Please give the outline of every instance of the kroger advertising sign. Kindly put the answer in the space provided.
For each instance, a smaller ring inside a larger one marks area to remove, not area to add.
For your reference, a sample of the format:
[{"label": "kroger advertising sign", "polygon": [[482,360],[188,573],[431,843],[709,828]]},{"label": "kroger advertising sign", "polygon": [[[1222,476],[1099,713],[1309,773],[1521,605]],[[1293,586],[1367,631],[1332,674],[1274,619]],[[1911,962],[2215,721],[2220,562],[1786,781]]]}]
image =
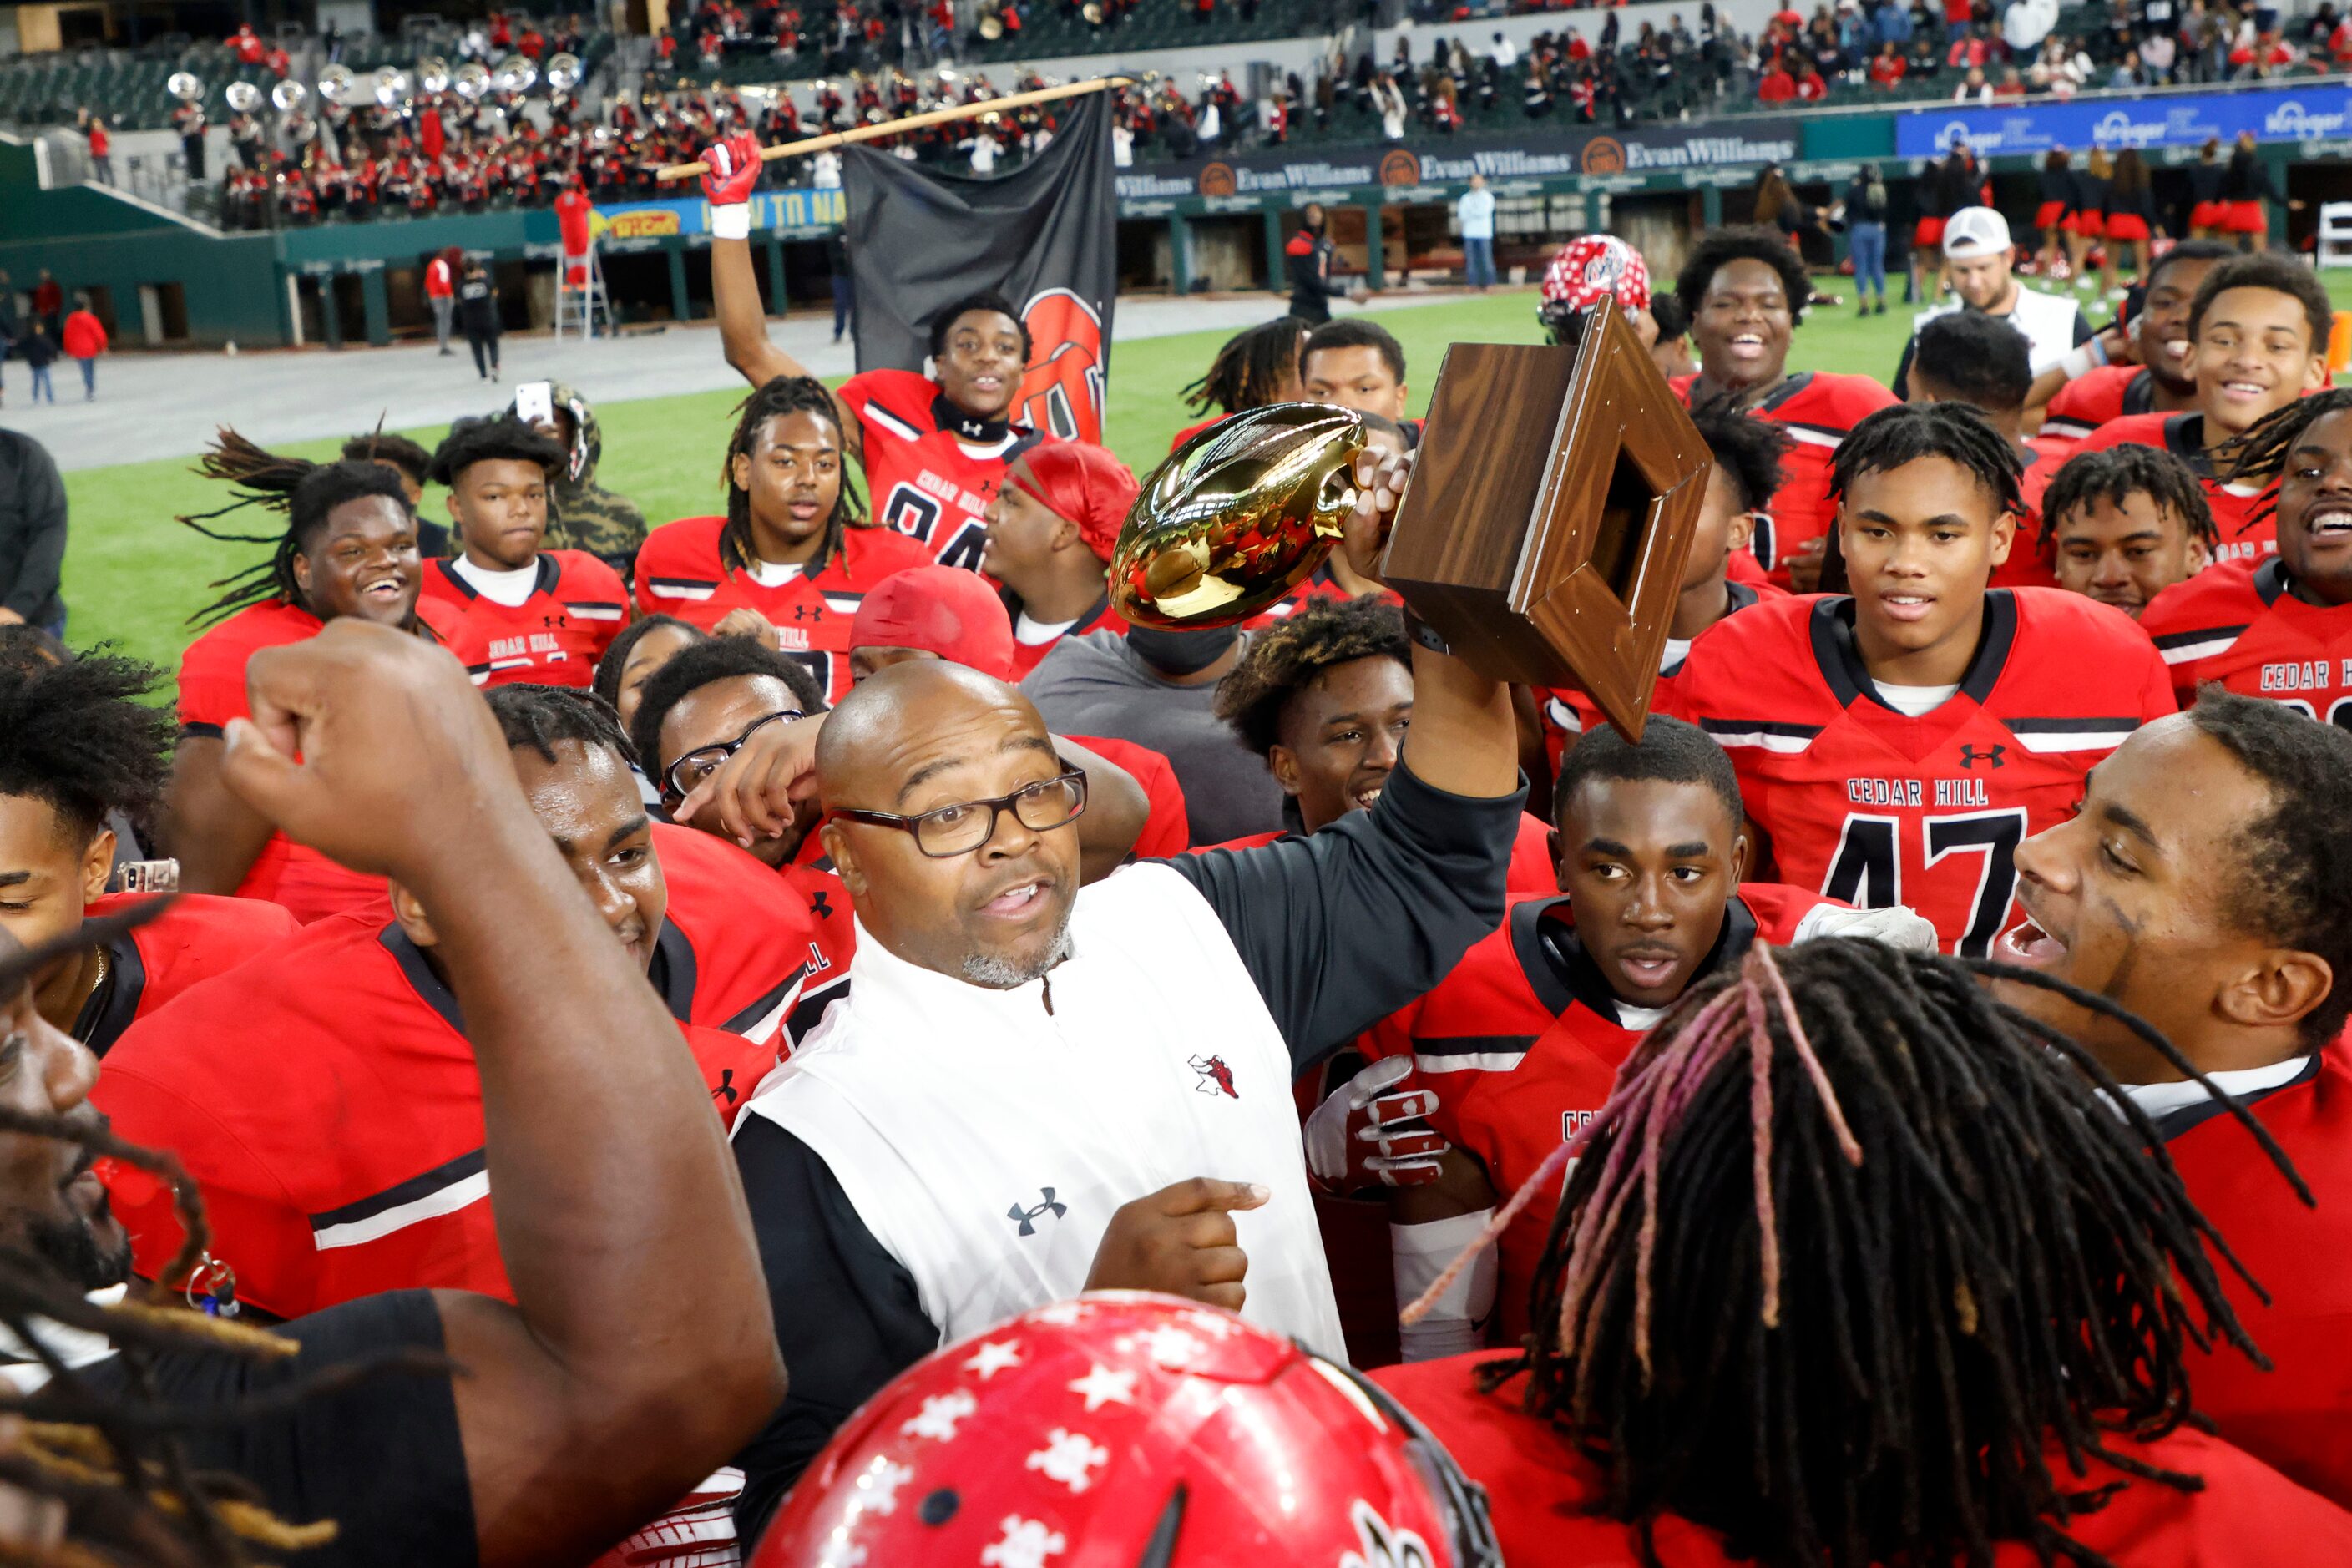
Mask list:
[{"label": "kroger advertising sign", "polygon": [[2339,83],[2315,83],[2307,88],[2066,102],[2043,102],[1991,108],[1932,110],[1901,114],[1896,121],[1896,153],[1903,157],[1924,157],[1946,152],[1955,138],[1963,138],[1979,155],[2037,155],[2051,149],[2194,147],[2213,137],[2226,143],[2246,130],[2263,142],[2297,142],[2352,136],[2352,89]]}]

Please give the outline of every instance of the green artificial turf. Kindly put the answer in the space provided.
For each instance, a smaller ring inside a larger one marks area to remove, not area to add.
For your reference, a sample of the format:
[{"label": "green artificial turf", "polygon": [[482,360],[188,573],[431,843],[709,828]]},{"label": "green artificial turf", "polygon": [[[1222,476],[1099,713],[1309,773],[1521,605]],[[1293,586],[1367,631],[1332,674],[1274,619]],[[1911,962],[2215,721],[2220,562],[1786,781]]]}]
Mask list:
[{"label": "green artificial turf", "polygon": [[[190,637],[185,617],[214,597],[207,583],[263,555],[260,548],[215,542],[174,523],[174,515],[217,508],[226,499],[222,486],[195,477],[189,458],[77,471],[66,475],[73,529],[65,571],[65,594],[72,607],[71,640],[78,647],[110,639],[129,652],[173,668]],[[731,390],[655,399],[599,403],[604,435],[602,482],[635,500],[653,522],[719,510],[719,457],[740,393]],[[1115,348],[1109,384],[1108,444],[1142,476],[1166,452],[1171,436],[1197,417],[1181,401],[1181,389],[1201,374],[1227,333],[1217,331],[1124,342]],[[1381,312],[1378,319],[1398,336],[1407,353],[1414,414],[1421,413],[1447,345],[1454,342],[1540,342],[1533,291],[1518,290]],[[1891,376],[1913,313],[1898,304],[1883,317],[1862,318],[1852,309],[1850,281],[1831,279],[1819,285],[1849,302],[1815,308],[1796,334],[1791,366]],[[313,459],[332,457],[337,443],[320,440],[286,448]],[[260,531],[268,515],[247,511],[222,525]],[[438,426],[404,431],[430,447],[444,432]],[[2340,298],[2352,299],[2352,281],[2331,276]],[[442,516],[437,490],[425,499],[429,515]]]}]

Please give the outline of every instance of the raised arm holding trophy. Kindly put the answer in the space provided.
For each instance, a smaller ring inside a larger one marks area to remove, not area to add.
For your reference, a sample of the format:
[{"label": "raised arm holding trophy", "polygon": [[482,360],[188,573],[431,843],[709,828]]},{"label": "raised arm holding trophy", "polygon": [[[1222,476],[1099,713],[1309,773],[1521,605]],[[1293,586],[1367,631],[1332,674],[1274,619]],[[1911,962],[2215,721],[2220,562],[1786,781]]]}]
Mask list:
[{"label": "raised arm holding trophy", "polygon": [[1417,461],[1367,450],[1363,421],[1350,411],[1318,405],[1277,405],[1234,416],[1183,444],[1145,483],[1110,563],[1112,605],[1130,622],[1178,628],[1228,625],[1256,614],[1313,572],[1340,536],[1364,489],[1381,512],[1400,485],[1377,575],[1405,600],[1417,640],[1456,654],[1493,679],[1549,687],[1581,686],[1619,730],[1639,738],[1705,489],[1709,451],[1622,313],[1604,308],[1584,311],[1562,331],[1565,346],[1454,345],[1441,368]]}]

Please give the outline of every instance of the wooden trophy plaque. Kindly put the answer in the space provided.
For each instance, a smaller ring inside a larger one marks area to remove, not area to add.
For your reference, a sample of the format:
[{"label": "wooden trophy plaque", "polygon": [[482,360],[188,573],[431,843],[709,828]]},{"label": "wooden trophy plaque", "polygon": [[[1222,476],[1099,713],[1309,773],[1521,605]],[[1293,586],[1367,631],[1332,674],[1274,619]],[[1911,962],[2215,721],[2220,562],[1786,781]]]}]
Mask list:
[{"label": "wooden trophy plaque", "polygon": [[1382,577],[1461,656],[1495,679],[1542,687],[1581,687],[1621,733],[1640,738],[1711,468],[1711,454],[1629,322],[1613,304],[1581,313],[1573,346],[1453,345],[1443,362],[1415,464],[1383,554]]}]

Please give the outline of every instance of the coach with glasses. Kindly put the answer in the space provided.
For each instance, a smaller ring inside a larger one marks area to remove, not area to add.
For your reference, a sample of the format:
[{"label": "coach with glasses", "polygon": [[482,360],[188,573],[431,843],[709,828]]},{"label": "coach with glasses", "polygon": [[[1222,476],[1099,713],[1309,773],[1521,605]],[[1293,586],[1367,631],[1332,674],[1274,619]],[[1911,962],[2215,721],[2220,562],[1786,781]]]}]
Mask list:
[{"label": "coach with glasses", "polygon": [[[1505,873],[1522,797],[1512,711],[1504,689],[1440,650],[1414,651],[1416,710],[1401,763],[1374,809],[1311,837],[1129,867],[1080,890],[1076,824],[1087,806],[1084,779],[1018,689],[943,660],[906,661],[869,676],[818,726],[762,727],[693,789],[679,815],[710,813],[738,840],[769,831],[815,785],[824,846],[853,899],[858,934],[847,998],[749,1104],[734,1142],[793,1384],[786,1403],[739,1461],[749,1477],[738,1514],[747,1549],[785,1490],[847,1415],[892,1375],[944,1343],[1091,1287],[1160,1289],[1229,1308],[1335,1357],[1346,1352],[1308,1191],[1290,1083],[1297,1072],[1433,984],[1502,917]],[[1369,456],[1347,547],[1369,578],[1397,472],[1375,485]],[[1074,1384],[1080,1407],[1125,1397],[1116,1373]],[[1010,1340],[974,1352],[974,1376],[1018,1363]]]}]

